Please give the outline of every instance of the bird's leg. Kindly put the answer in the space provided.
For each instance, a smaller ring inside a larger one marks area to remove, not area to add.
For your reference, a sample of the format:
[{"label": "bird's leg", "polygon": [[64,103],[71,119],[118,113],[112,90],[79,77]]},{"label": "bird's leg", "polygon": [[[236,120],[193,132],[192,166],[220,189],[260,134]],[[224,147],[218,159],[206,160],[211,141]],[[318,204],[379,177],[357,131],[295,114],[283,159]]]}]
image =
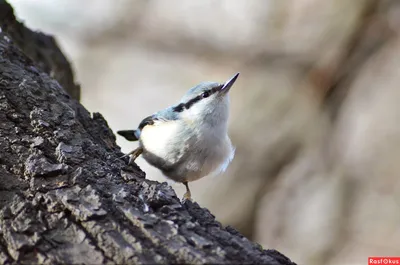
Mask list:
[{"label": "bird's leg", "polygon": [[138,148],[134,150],[127,154],[127,155],[131,155],[131,156],[128,163],[129,165],[133,163],[136,159],[138,157],[143,153],[143,149],[142,147],[138,147]]},{"label": "bird's leg", "polygon": [[136,158],[142,154],[143,150],[144,149],[140,147],[120,157],[119,158],[119,159],[132,155],[129,160],[128,164],[130,164],[135,161]]},{"label": "bird's leg", "polygon": [[119,159],[129,156],[134,152],[135,152],[136,149],[128,153],[123,155],[124,156],[119,157]]},{"label": "bird's leg", "polygon": [[119,159],[129,156],[135,153],[135,151],[136,153],[139,148],[136,149],[128,153],[123,155],[124,156],[119,157]]},{"label": "bird's leg", "polygon": [[189,186],[187,181],[183,182],[183,184],[184,184],[186,188],[186,192],[183,197],[183,201],[187,200],[191,201],[191,194]]}]

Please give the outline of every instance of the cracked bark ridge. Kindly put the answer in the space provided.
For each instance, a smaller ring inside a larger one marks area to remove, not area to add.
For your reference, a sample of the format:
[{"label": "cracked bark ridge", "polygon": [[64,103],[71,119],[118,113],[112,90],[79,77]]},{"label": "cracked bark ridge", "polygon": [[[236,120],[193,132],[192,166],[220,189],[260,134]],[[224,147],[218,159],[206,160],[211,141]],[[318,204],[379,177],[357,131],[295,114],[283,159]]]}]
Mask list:
[{"label": "cracked bark ridge", "polygon": [[12,41],[28,56],[35,62],[37,68],[45,72],[58,81],[63,88],[75,99],[80,100],[80,86],[75,83],[71,66],[67,59],[61,51],[53,37],[42,33],[33,31],[23,25],[24,24],[17,21],[14,15],[12,7],[4,0],[0,0],[0,31],[5,31]]},{"label": "cracked bark ridge", "polygon": [[171,187],[164,183],[146,180],[138,167],[127,165],[128,158],[118,159],[122,154],[115,142],[116,138],[101,115],[96,112],[92,115],[66,93],[57,82],[44,72],[12,42],[4,30],[0,35],[0,264],[174,264],[178,263],[215,264],[269,264],[274,265],[295,264],[275,250],[266,250],[251,242],[231,227],[223,227],[208,210],[201,208],[196,203],[188,202],[182,205]]}]

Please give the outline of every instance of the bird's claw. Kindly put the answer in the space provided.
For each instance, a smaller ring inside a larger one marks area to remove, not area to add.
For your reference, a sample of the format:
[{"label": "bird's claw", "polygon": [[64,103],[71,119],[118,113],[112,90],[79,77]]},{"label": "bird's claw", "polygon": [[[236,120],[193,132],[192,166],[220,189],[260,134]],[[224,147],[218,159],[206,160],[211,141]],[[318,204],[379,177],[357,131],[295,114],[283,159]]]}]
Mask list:
[{"label": "bird's claw", "polygon": [[191,192],[189,188],[188,182],[183,182],[183,184],[184,184],[186,188],[186,192],[183,196],[182,201],[182,203],[185,203],[187,201],[192,201],[191,194]]},{"label": "bird's claw", "polygon": [[143,148],[140,147],[136,149],[118,158],[119,159],[121,159],[125,157],[130,156],[128,163],[128,165],[132,165],[137,158],[143,153]]},{"label": "bird's claw", "polygon": [[183,197],[184,202],[186,200],[192,201],[192,199],[190,193],[188,194],[189,193],[185,193]]}]

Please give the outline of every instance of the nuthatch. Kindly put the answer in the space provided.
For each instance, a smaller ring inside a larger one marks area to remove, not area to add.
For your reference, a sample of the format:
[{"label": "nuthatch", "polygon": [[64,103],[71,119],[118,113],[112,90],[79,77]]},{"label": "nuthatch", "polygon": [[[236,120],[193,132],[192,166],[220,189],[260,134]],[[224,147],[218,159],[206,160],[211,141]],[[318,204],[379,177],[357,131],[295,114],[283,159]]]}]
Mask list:
[{"label": "nuthatch", "polygon": [[150,116],[143,119],[136,130],[124,130],[116,132],[131,142],[139,140],[139,147],[130,153],[131,157],[128,163],[132,163],[140,154],[150,164],[161,170],[165,176],[177,182],[183,183],[186,187],[185,199],[191,200],[191,194],[188,183],[209,175],[224,172],[234,155],[234,148],[227,133],[227,125],[229,113],[229,91],[239,75],[238,73],[224,83],[204,82],[199,84],[190,89],[177,104],[157,112]]}]

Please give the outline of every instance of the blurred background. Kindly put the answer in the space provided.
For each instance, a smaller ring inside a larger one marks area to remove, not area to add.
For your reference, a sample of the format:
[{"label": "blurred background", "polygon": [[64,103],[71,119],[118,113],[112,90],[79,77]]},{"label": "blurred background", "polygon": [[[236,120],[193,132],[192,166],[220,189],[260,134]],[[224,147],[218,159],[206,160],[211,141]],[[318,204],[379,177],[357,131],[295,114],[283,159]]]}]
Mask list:
[{"label": "blurred background", "polygon": [[[367,256],[400,255],[400,163],[400,35],[400,0],[224,0],[170,1],[152,0],[8,0],[13,6],[17,15],[28,27],[54,35],[75,69],[75,74],[82,87],[82,103],[89,111],[102,113],[113,130],[134,129],[144,117],[176,102],[192,86],[202,81],[224,81],[238,71],[241,75],[231,91],[230,135],[236,148],[236,156],[225,174],[195,181],[191,186],[193,198],[201,205],[208,208],[225,225],[230,225],[266,248],[275,248],[300,264],[367,264]],[[150,179],[167,181],[157,170],[140,158],[136,161]],[[117,137],[123,152],[129,152],[138,145]],[[168,181],[179,197],[184,193],[183,185]]]}]

